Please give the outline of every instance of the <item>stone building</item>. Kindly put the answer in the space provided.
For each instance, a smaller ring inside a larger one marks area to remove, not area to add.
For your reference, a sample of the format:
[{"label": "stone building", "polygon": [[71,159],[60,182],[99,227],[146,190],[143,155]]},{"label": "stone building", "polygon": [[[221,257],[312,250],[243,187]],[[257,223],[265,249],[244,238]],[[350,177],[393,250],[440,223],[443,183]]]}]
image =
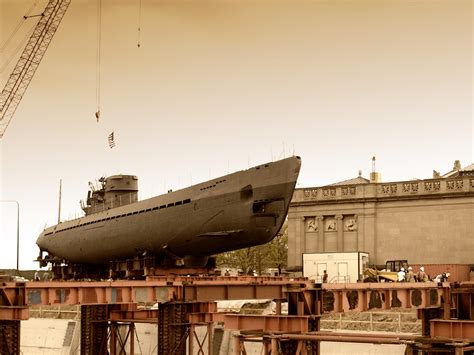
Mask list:
[{"label": "stone building", "polygon": [[406,259],[412,264],[474,264],[474,164],[463,169],[456,160],[453,170],[443,175],[433,170],[433,179],[390,182],[380,182],[379,173],[372,172],[370,180],[359,177],[327,186],[299,188],[295,190],[288,214],[288,270],[293,271],[302,270],[302,253],[323,252],[362,251],[369,253],[371,264],[383,265],[389,259]]}]

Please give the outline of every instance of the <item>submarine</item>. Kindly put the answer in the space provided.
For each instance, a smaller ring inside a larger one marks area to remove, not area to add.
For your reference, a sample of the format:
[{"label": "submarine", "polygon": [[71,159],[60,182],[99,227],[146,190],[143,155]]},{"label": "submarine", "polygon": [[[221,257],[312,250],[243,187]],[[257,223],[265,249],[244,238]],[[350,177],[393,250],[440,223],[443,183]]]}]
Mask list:
[{"label": "submarine", "polygon": [[99,179],[99,186],[94,186],[91,182],[86,201],[81,201],[84,216],[46,228],[39,236],[36,243],[41,251],[38,260],[43,267],[48,263],[74,265],[106,265],[111,262],[146,255],[162,260],[168,259],[189,267],[206,265],[209,257],[216,254],[266,243],[273,239],[280,230],[285,220],[301,166],[301,157],[295,156],[256,166],[175,191],[138,201],[138,178],[132,175],[116,175]]}]

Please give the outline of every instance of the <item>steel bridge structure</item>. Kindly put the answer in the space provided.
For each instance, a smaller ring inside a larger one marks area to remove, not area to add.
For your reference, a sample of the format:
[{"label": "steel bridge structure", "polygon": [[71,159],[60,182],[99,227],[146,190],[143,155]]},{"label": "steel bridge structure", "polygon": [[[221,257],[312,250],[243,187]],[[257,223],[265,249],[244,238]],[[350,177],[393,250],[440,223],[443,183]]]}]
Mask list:
[{"label": "steel bridge structure", "polygon": [[[133,353],[135,324],[142,322],[158,324],[158,354],[213,353],[213,330],[216,322],[224,323],[224,330],[239,330],[238,334],[234,336],[234,354],[246,354],[245,343],[250,342],[262,342],[264,354],[319,354],[321,342],[326,341],[387,344],[406,344],[408,354],[429,354],[437,352],[464,354],[474,351],[474,283],[451,284],[447,283],[375,283],[340,284],[317,284],[304,278],[266,277],[152,277],[145,281],[62,282],[5,282],[0,285],[0,354],[20,354],[20,321],[29,319],[29,308],[44,305],[81,305],[81,354],[120,354],[126,351]],[[417,308],[418,317],[422,320],[422,335],[348,333],[320,331],[320,318],[323,312],[360,312],[368,310],[383,310],[393,308]],[[216,300],[239,300],[244,299],[270,299],[276,301],[276,315],[247,315],[218,312]],[[206,327],[205,337],[201,340],[195,331],[199,327]],[[281,302],[288,302],[288,314],[281,314]],[[158,309],[137,307],[158,302]]]}]

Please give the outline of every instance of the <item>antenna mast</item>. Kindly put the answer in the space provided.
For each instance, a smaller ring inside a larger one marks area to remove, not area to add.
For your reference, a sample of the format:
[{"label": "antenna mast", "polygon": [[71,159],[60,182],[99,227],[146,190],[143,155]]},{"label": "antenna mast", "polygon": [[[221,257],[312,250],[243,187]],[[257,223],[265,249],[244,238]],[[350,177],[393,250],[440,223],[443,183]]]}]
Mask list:
[{"label": "antenna mast", "polygon": [[374,155],[372,158],[372,171],[370,175],[370,182],[373,183],[377,183],[381,182],[381,174],[377,172],[376,173],[375,164],[376,158]]}]

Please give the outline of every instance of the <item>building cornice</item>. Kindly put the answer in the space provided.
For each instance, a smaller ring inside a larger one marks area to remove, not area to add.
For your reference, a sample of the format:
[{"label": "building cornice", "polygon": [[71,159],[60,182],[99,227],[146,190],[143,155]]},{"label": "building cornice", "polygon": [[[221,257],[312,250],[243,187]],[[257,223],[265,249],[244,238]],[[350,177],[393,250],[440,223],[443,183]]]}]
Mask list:
[{"label": "building cornice", "polygon": [[295,189],[291,203],[291,206],[299,206],[319,204],[342,203],[358,203],[377,202],[399,200],[411,200],[449,198],[457,198],[474,196],[474,178],[471,176],[459,176],[455,178],[415,180],[395,182],[362,184],[334,186],[308,187]]}]

